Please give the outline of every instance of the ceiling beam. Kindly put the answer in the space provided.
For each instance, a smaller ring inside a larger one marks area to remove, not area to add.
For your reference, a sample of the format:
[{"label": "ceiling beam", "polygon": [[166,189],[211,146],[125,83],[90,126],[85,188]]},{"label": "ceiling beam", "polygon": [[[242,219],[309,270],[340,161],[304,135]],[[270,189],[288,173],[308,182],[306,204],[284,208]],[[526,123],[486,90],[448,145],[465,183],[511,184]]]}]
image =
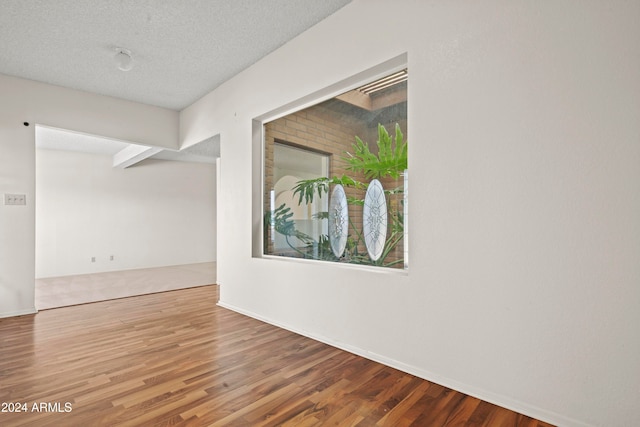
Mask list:
[{"label": "ceiling beam", "polygon": [[159,148],[132,144],[113,155],[113,168],[118,168],[123,169],[129,167],[164,150]]},{"label": "ceiling beam", "polygon": [[407,101],[407,90],[401,91],[396,91],[377,97],[372,97],[372,109],[377,110]]},{"label": "ceiling beam", "polygon": [[353,90],[335,97],[340,100],[348,103],[360,108],[370,111],[372,110],[372,101],[370,96],[356,90]]}]

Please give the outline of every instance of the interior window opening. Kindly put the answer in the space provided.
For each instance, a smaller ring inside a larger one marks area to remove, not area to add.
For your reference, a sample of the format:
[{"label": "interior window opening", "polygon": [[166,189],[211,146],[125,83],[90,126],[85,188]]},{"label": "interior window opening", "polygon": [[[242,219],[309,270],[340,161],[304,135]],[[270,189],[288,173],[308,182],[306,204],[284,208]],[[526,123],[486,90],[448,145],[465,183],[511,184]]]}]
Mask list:
[{"label": "interior window opening", "polygon": [[407,101],[408,71],[403,69],[320,103],[264,124],[264,159],[263,254],[269,255],[395,268],[408,268],[408,166]]}]

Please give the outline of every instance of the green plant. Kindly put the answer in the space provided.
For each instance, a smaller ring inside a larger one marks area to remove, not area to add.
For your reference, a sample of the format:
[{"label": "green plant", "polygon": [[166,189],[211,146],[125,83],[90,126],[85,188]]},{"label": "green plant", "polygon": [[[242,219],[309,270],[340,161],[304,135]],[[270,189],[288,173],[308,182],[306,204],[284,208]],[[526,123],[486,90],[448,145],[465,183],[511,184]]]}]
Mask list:
[{"label": "green plant", "polygon": [[378,139],[377,143],[378,151],[377,155],[372,153],[369,149],[368,144],[363,142],[359,137],[355,136],[356,142],[353,146],[354,151],[353,155],[347,152],[349,165],[348,169],[355,172],[361,172],[368,180],[384,178],[388,176],[398,180],[401,174],[407,167],[408,160],[407,153],[407,144],[398,124],[395,127],[395,143],[383,125],[378,124]]},{"label": "green plant", "polygon": [[[348,163],[347,170],[363,176],[368,180],[390,177],[397,180],[407,168],[407,144],[398,124],[395,125],[395,138],[391,137],[384,125],[378,124],[377,154],[371,151],[368,144],[356,136],[352,148],[353,153],[347,152],[343,159]],[[363,249],[363,234],[349,217],[350,232],[343,261],[360,264],[378,265],[387,267],[402,263],[403,259],[387,261],[386,259],[404,237],[403,196],[403,185],[390,190],[385,190],[387,201],[389,221],[388,234],[382,256],[376,261],[372,261]],[[323,234],[318,241],[297,230],[294,222],[290,219],[292,215],[289,208],[282,205],[269,214],[269,221],[275,231],[285,236],[287,244],[296,252],[305,258],[326,259],[335,259],[330,249],[327,236]],[[353,188],[363,193],[367,188],[367,184],[347,175],[323,177],[298,181],[293,189],[299,204],[313,202],[315,198],[329,193],[330,186],[339,184],[346,188]],[[362,197],[347,197],[348,205],[364,205],[364,193]],[[297,237],[306,246],[299,248],[291,243],[290,237]],[[325,212],[318,216],[318,220],[326,220],[329,214]],[[399,197],[399,203],[389,203],[391,197]]]}]

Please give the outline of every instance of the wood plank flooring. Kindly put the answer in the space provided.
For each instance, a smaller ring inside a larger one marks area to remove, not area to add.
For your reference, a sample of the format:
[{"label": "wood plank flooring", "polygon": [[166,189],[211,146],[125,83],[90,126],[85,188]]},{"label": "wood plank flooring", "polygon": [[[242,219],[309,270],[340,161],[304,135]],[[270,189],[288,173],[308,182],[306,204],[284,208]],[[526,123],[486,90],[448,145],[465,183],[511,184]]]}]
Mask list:
[{"label": "wood plank flooring", "polygon": [[218,286],[201,287],[42,311],[35,315],[0,319],[0,410],[27,409],[22,412],[0,412],[1,426],[298,426],[504,426],[545,427],[549,425],[290,332],[216,306]]}]

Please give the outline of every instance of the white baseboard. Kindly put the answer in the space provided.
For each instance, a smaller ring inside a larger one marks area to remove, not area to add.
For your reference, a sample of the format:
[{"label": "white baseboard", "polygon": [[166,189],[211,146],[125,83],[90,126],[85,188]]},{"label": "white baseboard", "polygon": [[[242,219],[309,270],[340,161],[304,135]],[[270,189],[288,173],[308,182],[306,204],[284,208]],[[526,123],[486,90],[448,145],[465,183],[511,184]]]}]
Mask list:
[{"label": "white baseboard", "polygon": [[315,340],[407,373],[426,380],[508,409],[545,422],[559,426],[574,427],[592,427],[589,424],[549,411],[534,406],[506,396],[490,392],[434,373],[387,357],[373,352],[328,338],[308,331],[302,330],[230,304],[219,300],[218,305],[222,307]]},{"label": "white baseboard", "polygon": [[0,313],[0,318],[14,317],[17,316],[33,314],[37,313],[37,311],[34,306],[34,308],[27,309],[9,312]]}]

